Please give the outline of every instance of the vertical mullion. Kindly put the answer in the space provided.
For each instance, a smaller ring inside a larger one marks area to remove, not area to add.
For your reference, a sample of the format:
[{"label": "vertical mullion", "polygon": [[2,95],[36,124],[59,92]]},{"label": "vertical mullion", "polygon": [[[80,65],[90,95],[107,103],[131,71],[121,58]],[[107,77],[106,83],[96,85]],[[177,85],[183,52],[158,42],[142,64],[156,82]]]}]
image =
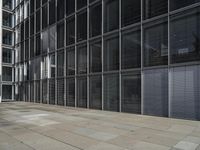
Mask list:
[{"label": "vertical mullion", "polygon": [[121,100],[122,102],[121,94],[122,96],[121,91],[122,87],[121,86],[121,44],[122,46],[121,41],[121,6],[122,0],[119,0],[119,7],[118,5],[119,9],[119,112],[121,112]]},{"label": "vertical mullion", "polygon": [[141,114],[143,114],[143,106],[144,108],[143,104],[144,100],[144,96],[143,93],[144,95],[143,87],[144,89],[143,85],[143,81],[144,83],[143,78],[143,7],[144,9],[143,5],[143,3],[144,5],[143,0],[141,0],[141,27],[140,25],[141,31],[141,42],[140,40],[141,46]]},{"label": "vertical mullion", "polygon": [[102,110],[104,110],[104,0],[102,0],[102,38],[101,36],[102,44],[102,57],[101,55],[102,59]]},{"label": "vertical mullion", "polygon": [[89,91],[90,86],[89,88],[89,47],[90,49],[89,44],[89,0],[87,0],[87,12],[86,10],[87,16],[87,108],[89,108],[89,102],[90,104],[89,96],[90,92]]},{"label": "vertical mullion", "polygon": [[77,13],[76,9],[77,5],[77,0],[75,0],[75,109],[77,106],[77,44],[76,46],[77,42]]}]

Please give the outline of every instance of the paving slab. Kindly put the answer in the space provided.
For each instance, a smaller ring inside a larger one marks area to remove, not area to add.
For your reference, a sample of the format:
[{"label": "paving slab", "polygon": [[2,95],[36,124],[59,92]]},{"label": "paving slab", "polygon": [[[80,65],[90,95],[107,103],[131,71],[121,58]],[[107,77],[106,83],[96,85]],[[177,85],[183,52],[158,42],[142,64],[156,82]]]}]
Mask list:
[{"label": "paving slab", "polygon": [[0,150],[80,150],[200,150],[200,121],[195,121],[157,117],[122,113],[93,110],[65,107],[21,102],[15,102],[11,103],[0,103]]}]

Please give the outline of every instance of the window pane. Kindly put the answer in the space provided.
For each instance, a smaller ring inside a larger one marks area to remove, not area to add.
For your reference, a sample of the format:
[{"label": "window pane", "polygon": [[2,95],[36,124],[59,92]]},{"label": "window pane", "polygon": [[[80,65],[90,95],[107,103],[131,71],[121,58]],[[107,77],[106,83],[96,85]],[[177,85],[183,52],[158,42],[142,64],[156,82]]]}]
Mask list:
[{"label": "window pane", "polygon": [[119,111],[119,76],[117,75],[106,75],[104,78],[104,110],[115,111]]},{"label": "window pane", "polygon": [[122,89],[121,93],[122,95],[122,99],[121,106],[122,112],[126,112],[133,113],[141,114],[141,76],[139,73],[138,75],[132,74],[123,74],[122,77]]},{"label": "window pane", "polygon": [[42,42],[42,53],[47,53],[48,49],[48,35],[49,37],[48,32],[47,30],[45,31],[43,31],[42,34],[42,40],[41,38]]},{"label": "window pane", "polygon": [[49,82],[49,93],[48,91],[49,95],[49,104],[55,104],[55,79],[50,79]]},{"label": "window pane", "polygon": [[81,8],[86,6],[87,4],[87,0],[77,0],[77,10]]},{"label": "window pane", "polygon": [[33,58],[35,54],[34,50],[35,48],[34,43],[35,39],[34,41],[34,36],[30,38],[30,57]]},{"label": "window pane", "polygon": [[12,99],[12,85],[2,85],[2,99],[6,100],[11,99]]},{"label": "window pane", "polygon": [[79,46],[77,49],[77,73],[79,74],[83,74],[87,73],[87,46]]},{"label": "window pane", "polygon": [[167,117],[168,115],[168,69],[155,69],[153,70],[147,70],[143,72],[143,113],[147,115],[151,115]]},{"label": "window pane", "polygon": [[200,2],[200,0],[182,0],[180,3],[180,0],[170,0],[170,10],[173,10],[188,6],[189,5],[199,2]]},{"label": "window pane", "polygon": [[144,28],[144,65],[145,67],[150,66],[163,65],[167,65],[168,63],[168,26],[167,22],[163,22],[165,23],[159,23],[151,25],[146,25]]},{"label": "window pane", "polygon": [[56,69],[55,60],[55,54],[51,54],[50,57],[50,74],[51,78],[55,78],[55,67]]},{"label": "window pane", "polygon": [[186,13],[182,14],[176,14],[178,15],[172,17],[171,19],[170,32],[170,37],[171,63],[177,63],[193,61],[200,60],[200,45],[199,41],[200,37],[200,30],[199,26],[200,22],[200,13],[198,8],[197,10],[195,10],[189,14]]},{"label": "window pane", "polygon": [[36,35],[36,49],[35,56],[37,56],[41,54],[41,40],[40,33]]},{"label": "window pane", "polygon": [[118,36],[113,38],[108,39],[107,38],[104,42],[104,71],[120,70],[119,69],[119,38]]},{"label": "window pane", "polygon": [[65,5],[65,0],[57,0],[57,19],[58,21],[64,18],[64,17],[65,9],[64,11]]},{"label": "window pane", "polygon": [[144,0],[144,19],[146,19],[150,18],[164,14],[168,12],[168,1],[166,0]]},{"label": "window pane", "polygon": [[82,12],[84,13],[81,13],[77,15],[77,41],[79,42],[80,41],[88,39],[87,38],[87,12]]},{"label": "window pane", "polygon": [[59,51],[57,54],[57,76],[60,77],[64,76],[64,51]]},{"label": "window pane", "polygon": [[2,51],[2,62],[5,63],[12,63],[12,50],[11,49],[3,48],[2,49],[3,53]]},{"label": "window pane", "polygon": [[30,18],[30,35],[33,35],[35,31],[33,30],[35,30],[34,21],[35,23],[34,19],[34,15],[33,14]]},{"label": "window pane", "polygon": [[122,17],[121,15],[122,22],[122,26],[126,26],[134,23],[140,22],[141,18],[141,0],[123,0],[121,2],[123,3],[121,5],[122,9]]},{"label": "window pane", "polygon": [[42,29],[46,28],[47,26],[47,20],[48,16],[47,11],[47,5],[43,7],[42,10]]},{"label": "window pane", "polygon": [[200,65],[195,65],[197,66],[188,66],[171,68],[170,71],[170,84],[169,82],[170,90],[170,117],[178,118],[191,119],[196,120],[200,120],[200,107],[199,103],[200,97]]},{"label": "window pane", "polygon": [[75,52],[74,48],[69,48],[71,49],[67,49],[66,56],[67,54],[66,58],[67,64],[66,63],[67,69],[67,76],[72,75],[76,74],[75,73]]},{"label": "window pane", "polygon": [[41,0],[36,0],[36,9],[38,9],[41,5]]},{"label": "window pane", "polygon": [[3,30],[3,42],[2,40],[3,44],[9,45],[12,45],[12,32],[11,31]]},{"label": "window pane", "polygon": [[121,57],[122,69],[127,69],[136,68],[141,66],[141,31],[139,30],[135,30],[137,31],[127,32],[122,33],[122,52]]},{"label": "window pane", "polygon": [[27,20],[29,19],[25,20],[25,39],[29,38],[29,20]]},{"label": "window pane", "polygon": [[66,0],[66,14],[68,15],[75,12],[75,0]]},{"label": "window pane", "polygon": [[91,76],[90,79],[90,101],[89,105],[90,103],[90,108],[95,109],[102,109],[102,77],[100,76]]},{"label": "window pane", "polygon": [[35,4],[35,0],[30,0],[30,12],[33,13],[34,11]]},{"label": "window pane", "polygon": [[100,41],[96,41],[98,42],[94,42],[90,44],[90,72],[101,72],[102,70],[102,51],[101,53],[102,49],[102,44],[101,46],[102,42]]},{"label": "window pane", "polygon": [[102,29],[102,6],[100,2],[99,4],[91,7],[90,10],[90,22],[89,20],[90,24],[90,37],[95,37],[93,36],[101,35]]},{"label": "window pane", "polygon": [[3,12],[2,22],[3,20],[3,26],[8,27],[12,27],[12,14],[4,11]]},{"label": "window pane", "polygon": [[56,5],[55,0],[50,0],[49,5],[49,23],[50,25],[56,22],[55,21],[56,15],[55,17],[56,12],[55,14],[56,9]]},{"label": "window pane", "polygon": [[66,45],[70,45],[75,43],[75,18],[73,17],[69,19],[68,19],[66,23]]},{"label": "window pane", "polygon": [[67,83],[66,88],[67,86],[67,93],[66,91],[67,96],[66,105],[68,106],[75,107],[75,79],[71,78],[69,79],[67,79]]},{"label": "window pane", "polygon": [[117,0],[105,0],[104,3],[104,32],[108,32],[119,28],[119,1]]},{"label": "window pane", "polygon": [[57,104],[63,106],[64,106],[64,82],[65,84],[64,79],[57,79]]},{"label": "window pane", "polygon": [[39,9],[36,13],[36,33],[40,31],[40,19],[41,21],[40,16],[40,11]]},{"label": "window pane", "polygon": [[77,107],[81,107],[86,108],[87,106],[87,78],[81,78],[77,79],[77,89],[78,87],[77,92]]},{"label": "window pane", "polygon": [[56,26],[52,26],[49,30],[49,51],[55,51],[56,47],[55,45],[56,43]]},{"label": "window pane", "polygon": [[[34,85],[35,89],[35,101],[36,103],[40,103],[40,81],[35,81],[35,87]],[[23,87],[22,86],[22,88],[23,88]],[[22,95],[22,97],[23,97],[23,96]]]},{"label": "window pane", "polygon": [[58,24],[57,27],[57,48],[65,47],[64,46],[64,22],[62,22]]},{"label": "window pane", "polygon": [[2,69],[2,81],[12,81],[12,67],[7,67],[3,66]]}]

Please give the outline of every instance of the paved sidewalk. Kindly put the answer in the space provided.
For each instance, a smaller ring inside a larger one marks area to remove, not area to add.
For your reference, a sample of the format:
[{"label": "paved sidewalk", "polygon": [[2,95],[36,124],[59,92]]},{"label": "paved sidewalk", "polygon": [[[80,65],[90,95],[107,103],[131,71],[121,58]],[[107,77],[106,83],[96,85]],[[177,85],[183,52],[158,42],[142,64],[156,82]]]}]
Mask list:
[{"label": "paved sidewalk", "polygon": [[20,102],[16,103],[0,103],[0,150],[77,150],[200,150],[200,122],[196,121],[181,120],[165,118],[120,113],[92,110],[68,108],[39,104],[35,104]]}]

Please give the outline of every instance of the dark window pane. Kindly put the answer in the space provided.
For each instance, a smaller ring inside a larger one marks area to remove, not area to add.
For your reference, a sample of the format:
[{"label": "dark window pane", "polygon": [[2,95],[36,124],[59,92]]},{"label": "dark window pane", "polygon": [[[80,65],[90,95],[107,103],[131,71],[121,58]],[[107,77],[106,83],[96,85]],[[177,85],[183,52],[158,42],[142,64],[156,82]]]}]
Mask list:
[{"label": "dark window pane", "polygon": [[3,66],[2,69],[2,81],[12,81],[12,67],[7,67]]},{"label": "dark window pane", "polygon": [[75,79],[71,78],[73,79],[69,78],[71,79],[67,79],[66,85],[67,83],[66,88],[67,88],[66,95],[67,95],[66,98],[66,105],[68,106],[75,107]]},{"label": "dark window pane", "polygon": [[34,41],[34,36],[30,38],[30,57],[33,58],[35,54],[34,50],[35,48],[34,43],[35,39]]},{"label": "dark window pane", "polygon": [[69,19],[68,19],[66,23],[66,44],[69,45],[76,43],[75,42],[75,18],[74,17]]},{"label": "dark window pane", "polygon": [[9,100],[7,99],[12,99],[12,85],[2,85],[2,99],[7,100],[5,99]]},{"label": "dark window pane", "polygon": [[144,65],[145,67],[150,66],[163,65],[167,65],[168,63],[168,26],[167,22],[163,22],[165,23],[157,23],[152,25],[148,25],[144,27]]},{"label": "dark window pane", "polygon": [[90,57],[89,55],[90,59],[90,72],[101,72],[102,70],[102,42],[100,41],[96,41],[98,42],[92,42],[90,45]]},{"label": "dark window pane", "polygon": [[75,12],[75,0],[66,0],[66,14],[68,15]]},{"label": "dark window pane", "polygon": [[67,65],[66,63],[67,69],[67,71],[66,69],[67,73],[67,76],[72,75],[76,74],[75,73],[75,52],[74,48],[69,48],[71,49],[67,49],[66,55],[66,59]]},{"label": "dark window pane", "polygon": [[104,110],[115,111],[119,111],[119,76],[117,75],[106,75],[104,78]]},{"label": "dark window pane", "polygon": [[36,33],[40,31],[40,10],[36,12]]},{"label": "dark window pane", "polygon": [[122,95],[122,99],[121,106],[122,112],[126,112],[133,113],[141,114],[141,75],[139,74],[123,74],[122,77],[122,89],[121,93]]},{"label": "dark window pane", "polygon": [[[36,103],[40,103],[40,81],[35,81],[35,87],[34,85],[35,89],[35,101]],[[23,87],[22,86],[22,88],[23,88]]]},{"label": "dark window pane", "polygon": [[29,38],[29,21],[28,18],[25,22],[25,39]]},{"label": "dark window pane", "polygon": [[30,35],[33,35],[34,33],[35,28],[34,23],[35,22],[34,19],[35,16],[33,14],[30,18]]},{"label": "dark window pane", "polygon": [[5,63],[12,63],[12,50],[11,49],[3,48],[2,49],[2,62]]},{"label": "dark window pane", "polygon": [[54,23],[55,23],[56,15],[55,17],[56,13],[55,14],[56,10],[56,4],[55,0],[50,0],[49,5],[49,23],[50,25]]},{"label": "dark window pane", "polygon": [[[12,33],[12,32],[5,30],[3,30],[3,41],[5,39],[10,46],[9,42],[10,43],[11,43],[12,35],[11,37]],[[24,39],[24,22],[22,22],[20,28],[21,26],[21,41],[25,40]]]},{"label": "dark window pane", "polygon": [[53,104],[54,106],[55,102],[55,79],[50,79],[49,82],[49,93],[48,91],[49,95],[49,104]]},{"label": "dark window pane", "polygon": [[119,28],[119,1],[117,0],[105,0],[104,3],[104,32],[108,32]]},{"label": "dark window pane", "polygon": [[87,38],[87,12],[83,12],[83,13],[77,15],[77,40],[78,42],[84,40],[88,39]]},{"label": "dark window pane", "polygon": [[170,45],[171,63],[179,63],[184,62],[195,61],[200,60],[200,30],[199,26],[200,22],[200,13],[198,8],[197,10],[195,10],[189,14],[188,14],[184,12],[184,14],[178,14],[174,16],[171,18],[170,33]]},{"label": "dark window pane", "polygon": [[44,4],[48,2],[48,0],[42,0],[42,4]]},{"label": "dark window pane", "polygon": [[86,6],[87,4],[87,0],[77,0],[77,10],[81,8]]},{"label": "dark window pane", "polygon": [[[3,41],[2,42],[3,42],[3,44],[6,44],[6,45],[12,45],[12,35],[13,33],[11,31],[8,31],[8,30],[3,30]],[[23,32],[24,30],[22,29],[23,30],[22,33],[21,33],[22,35],[21,35],[21,40],[24,40],[24,32]],[[23,34],[22,33],[23,33]]]},{"label": "dark window pane", "polygon": [[87,73],[87,46],[79,46],[77,49],[77,73],[79,74],[83,74]]},{"label": "dark window pane", "polygon": [[77,81],[77,89],[78,87],[77,92],[77,107],[81,107],[86,108],[87,106],[87,78],[78,78]]},{"label": "dark window pane", "polygon": [[167,117],[168,115],[168,69],[155,69],[153,70],[147,70],[143,72],[143,113],[147,115],[151,115]]},{"label": "dark window pane", "polygon": [[64,46],[64,22],[60,23],[57,25],[57,48],[65,47]]},{"label": "dark window pane", "polygon": [[35,4],[35,0],[30,0],[30,13],[33,13],[34,11]]},{"label": "dark window pane", "polygon": [[64,11],[65,5],[65,0],[57,0],[57,19],[58,21],[64,18],[65,10]]},{"label": "dark window pane", "polygon": [[47,20],[48,16],[47,11],[47,5],[43,7],[42,10],[42,29],[46,28],[47,26]]},{"label": "dark window pane", "polygon": [[144,0],[144,19],[146,19],[150,18],[164,14],[168,12],[168,1],[166,0]]},{"label": "dark window pane", "polygon": [[104,42],[104,71],[120,70],[119,69],[119,38],[118,36],[113,38],[108,39],[107,38]]},{"label": "dark window pane", "polygon": [[51,78],[55,78],[55,67],[56,69],[55,60],[55,54],[51,54],[50,57],[50,72]]},{"label": "dark window pane", "polygon": [[57,76],[60,77],[64,76],[64,51],[59,51],[57,54]]},{"label": "dark window pane", "polygon": [[90,8],[90,12],[89,15],[90,13],[89,19],[90,17],[90,37],[95,37],[93,36],[101,35],[102,29],[102,6],[100,2],[98,5],[93,6]]},{"label": "dark window pane", "polygon": [[36,9],[38,9],[41,5],[41,0],[36,0]]},{"label": "dark window pane", "polygon": [[102,109],[102,77],[100,76],[91,76],[90,79],[90,101],[89,105],[90,103],[90,108],[95,109]]},{"label": "dark window pane", "polygon": [[28,60],[29,58],[29,40],[28,38],[25,42],[25,59]]},{"label": "dark window pane", "polygon": [[35,56],[37,56],[41,54],[41,39],[40,34],[37,34],[36,37],[36,47]]},{"label": "dark window pane", "polygon": [[65,84],[64,79],[57,79],[57,104],[63,106],[64,106],[64,82]]},{"label": "dark window pane", "polygon": [[188,6],[189,5],[199,2],[200,2],[200,0],[181,0],[181,3],[180,0],[170,0],[170,10],[173,10]]},{"label": "dark window pane", "polygon": [[122,3],[122,17],[121,15],[122,22],[122,26],[126,26],[134,23],[140,22],[141,18],[141,0],[123,0],[121,1]]},{"label": "dark window pane", "polygon": [[122,69],[127,69],[136,68],[141,66],[141,31],[139,30],[135,30],[137,31],[127,32],[122,33],[122,48],[121,61]]}]

